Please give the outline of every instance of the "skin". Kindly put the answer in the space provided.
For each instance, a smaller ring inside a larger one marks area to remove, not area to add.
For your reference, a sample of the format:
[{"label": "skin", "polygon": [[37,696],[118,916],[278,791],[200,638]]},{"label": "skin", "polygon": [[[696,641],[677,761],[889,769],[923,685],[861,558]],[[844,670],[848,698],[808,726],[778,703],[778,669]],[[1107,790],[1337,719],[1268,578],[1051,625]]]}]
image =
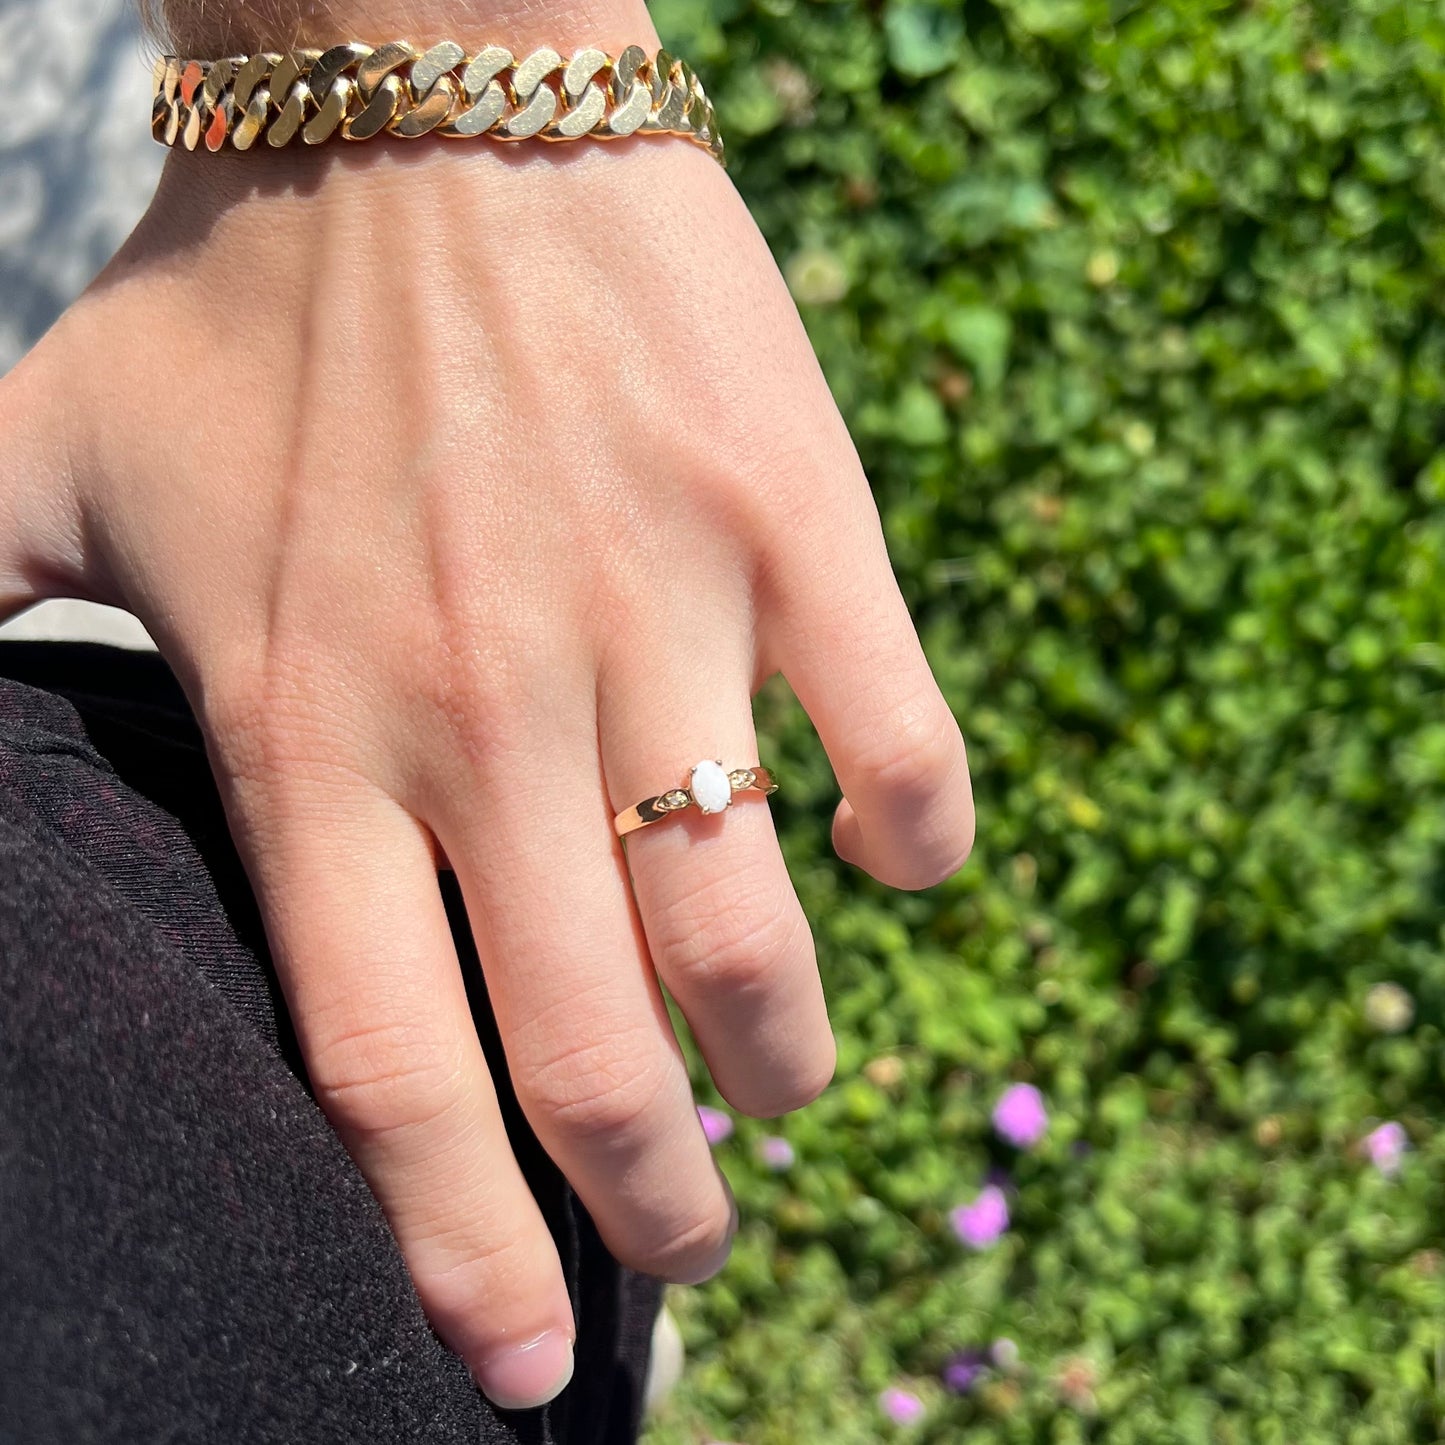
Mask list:
[{"label": "skin", "polygon": [[[965,749],[897,592],[867,482],[775,264],[724,171],[684,141],[507,146],[422,140],[261,154],[172,155],[153,205],[114,262],[0,386],[0,615],[57,594],[123,605],[141,617],[182,682],[201,722],[232,829],[253,883],[317,1096],[386,1210],[431,1320],[495,1402],[511,1408],[550,1399],[570,1376],[574,1325],[556,1251],[505,1140],[436,883],[440,865],[458,874],[522,1107],[621,1261],[675,1281],[700,1281],[722,1266],[736,1214],[700,1129],[659,983],[679,1001],[725,1099],[762,1117],[806,1105],[830,1081],[835,1055],[809,929],[784,867],[765,801],[751,794],[713,818],[690,812],[618,842],[613,813],[677,783],[694,760],[758,761],[749,700],[771,674],[784,673],[817,726],[843,791],[832,833],[839,856],[900,889],[934,885],[963,864],[974,833]],[[377,3],[287,14],[302,41],[347,35],[555,45],[657,43],[645,10],[597,5],[433,14]],[[177,10],[178,45],[200,55],[263,43],[285,5]]]}]

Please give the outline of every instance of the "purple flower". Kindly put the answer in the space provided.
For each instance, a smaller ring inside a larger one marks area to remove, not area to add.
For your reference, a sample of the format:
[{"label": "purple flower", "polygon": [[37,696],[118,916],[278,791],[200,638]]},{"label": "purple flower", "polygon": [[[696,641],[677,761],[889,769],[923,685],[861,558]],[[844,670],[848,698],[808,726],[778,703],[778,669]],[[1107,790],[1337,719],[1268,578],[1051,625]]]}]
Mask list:
[{"label": "purple flower", "polygon": [[999,1099],[992,1116],[994,1128],[1001,1137],[1016,1148],[1023,1149],[1031,1148],[1043,1138],[1048,1126],[1048,1115],[1041,1092],[1031,1084],[1015,1084],[1007,1089]]},{"label": "purple flower", "polygon": [[716,1146],[729,1138],[734,1132],[734,1122],[728,1114],[720,1110],[706,1106],[698,1106],[698,1114],[705,1135],[710,1145]]},{"label": "purple flower", "polygon": [[768,1168],[776,1172],[786,1171],[795,1163],[795,1152],[789,1141],[780,1136],[766,1136],[760,1142],[757,1150],[759,1159]]},{"label": "purple flower", "polygon": [[1389,1121],[1377,1127],[1364,1140],[1365,1149],[1371,1160],[1382,1174],[1392,1177],[1399,1172],[1403,1155],[1408,1147],[1408,1140],[1403,1126],[1397,1122]]},{"label": "purple flower", "polygon": [[961,1395],[968,1393],[979,1380],[988,1372],[989,1358],[983,1350],[968,1349],[958,1353],[948,1360],[942,1372],[943,1383],[950,1392]]},{"label": "purple flower", "polygon": [[882,1391],[878,1397],[879,1409],[894,1423],[902,1425],[911,1425],[921,1419],[925,1412],[924,1404],[915,1393],[896,1387],[891,1387]]},{"label": "purple flower", "polygon": [[1006,1197],[1001,1189],[994,1185],[987,1185],[971,1204],[957,1206],[950,1214],[950,1222],[955,1233],[962,1243],[973,1249],[981,1249],[992,1245],[1009,1227],[1009,1215]]}]

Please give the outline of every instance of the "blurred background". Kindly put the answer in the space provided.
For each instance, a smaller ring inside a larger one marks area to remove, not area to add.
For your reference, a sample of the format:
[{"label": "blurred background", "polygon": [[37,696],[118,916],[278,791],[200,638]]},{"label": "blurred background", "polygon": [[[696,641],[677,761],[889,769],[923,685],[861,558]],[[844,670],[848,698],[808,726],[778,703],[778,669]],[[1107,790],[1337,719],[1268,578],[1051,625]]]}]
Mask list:
[{"label": "blurred background", "polygon": [[[897,570],[936,669],[970,741],[980,826],[976,857],[956,879],[921,896],[891,894],[833,860],[827,841],[834,784],[809,727],[784,689],[758,699],[763,748],[790,780],[773,807],[816,934],[841,1049],[837,1082],[814,1107],[779,1122],[734,1119],[696,1073],[709,1134],[739,1196],[745,1225],[729,1268],[706,1288],[673,1292],[690,1363],[647,1437],[651,1445],[860,1445],[873,1441],[1395,1445],[1445,1439],[1445,352],[1445,13],[1435,0],[966,0],[655,0],[658,28],[700,70],[717,102],[734,177],[776,252],[876,488]],[[0,349],[12,360],[114,246],[144,202],[159,160],[147,132],[147,76],[122,11],[85,0],[0,0],[0,73],[10,95],[40,55],[98,77],[94,123],[63,134],[56,87],[0,114]]]},{"label": "blurred background", "polygon": [[[9,369],[110,258],[144,210],[158,177],[164,152],[149,134],[150,63],[141,46],[138,20],[128,0],[0,0],[0,141],[0,374]],[[150,646],[145,630],[130,614],[85,603],[57,599],[0,625],[0,637],[84,637],[131,646]]]}]

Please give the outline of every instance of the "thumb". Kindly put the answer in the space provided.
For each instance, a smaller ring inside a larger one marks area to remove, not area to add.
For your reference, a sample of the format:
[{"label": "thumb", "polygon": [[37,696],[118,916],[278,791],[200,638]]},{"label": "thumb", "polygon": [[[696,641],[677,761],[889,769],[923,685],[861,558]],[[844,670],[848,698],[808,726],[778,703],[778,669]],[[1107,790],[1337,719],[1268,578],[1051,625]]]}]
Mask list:
[{"label": "thumb", "polygon": [[76,597],[104,602],[87,573],[83,522],[76,501],[73,458],[74,370],[67,370],[69,329],[64,318],[9,372],[0,377],[0,621],[47,597]]}]

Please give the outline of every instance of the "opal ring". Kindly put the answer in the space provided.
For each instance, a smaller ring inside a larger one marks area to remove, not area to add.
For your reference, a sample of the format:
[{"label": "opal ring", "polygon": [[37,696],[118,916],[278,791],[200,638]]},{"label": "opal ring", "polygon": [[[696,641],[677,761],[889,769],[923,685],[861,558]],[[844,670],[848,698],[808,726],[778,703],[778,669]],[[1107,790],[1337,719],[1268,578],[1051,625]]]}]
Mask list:
[{"label": "opal ring", "polygon": [[694,806],[704,814],[720,813],[731,805],[735,793],[752,790],[767,794],[775,792],[779,785],[771,771],[758,765],[726,771],[720,760],[703,760],[692,767],[686,785],[646,799],[616,815],[614,826],[619,837],[660,821],[672,814]]}]

